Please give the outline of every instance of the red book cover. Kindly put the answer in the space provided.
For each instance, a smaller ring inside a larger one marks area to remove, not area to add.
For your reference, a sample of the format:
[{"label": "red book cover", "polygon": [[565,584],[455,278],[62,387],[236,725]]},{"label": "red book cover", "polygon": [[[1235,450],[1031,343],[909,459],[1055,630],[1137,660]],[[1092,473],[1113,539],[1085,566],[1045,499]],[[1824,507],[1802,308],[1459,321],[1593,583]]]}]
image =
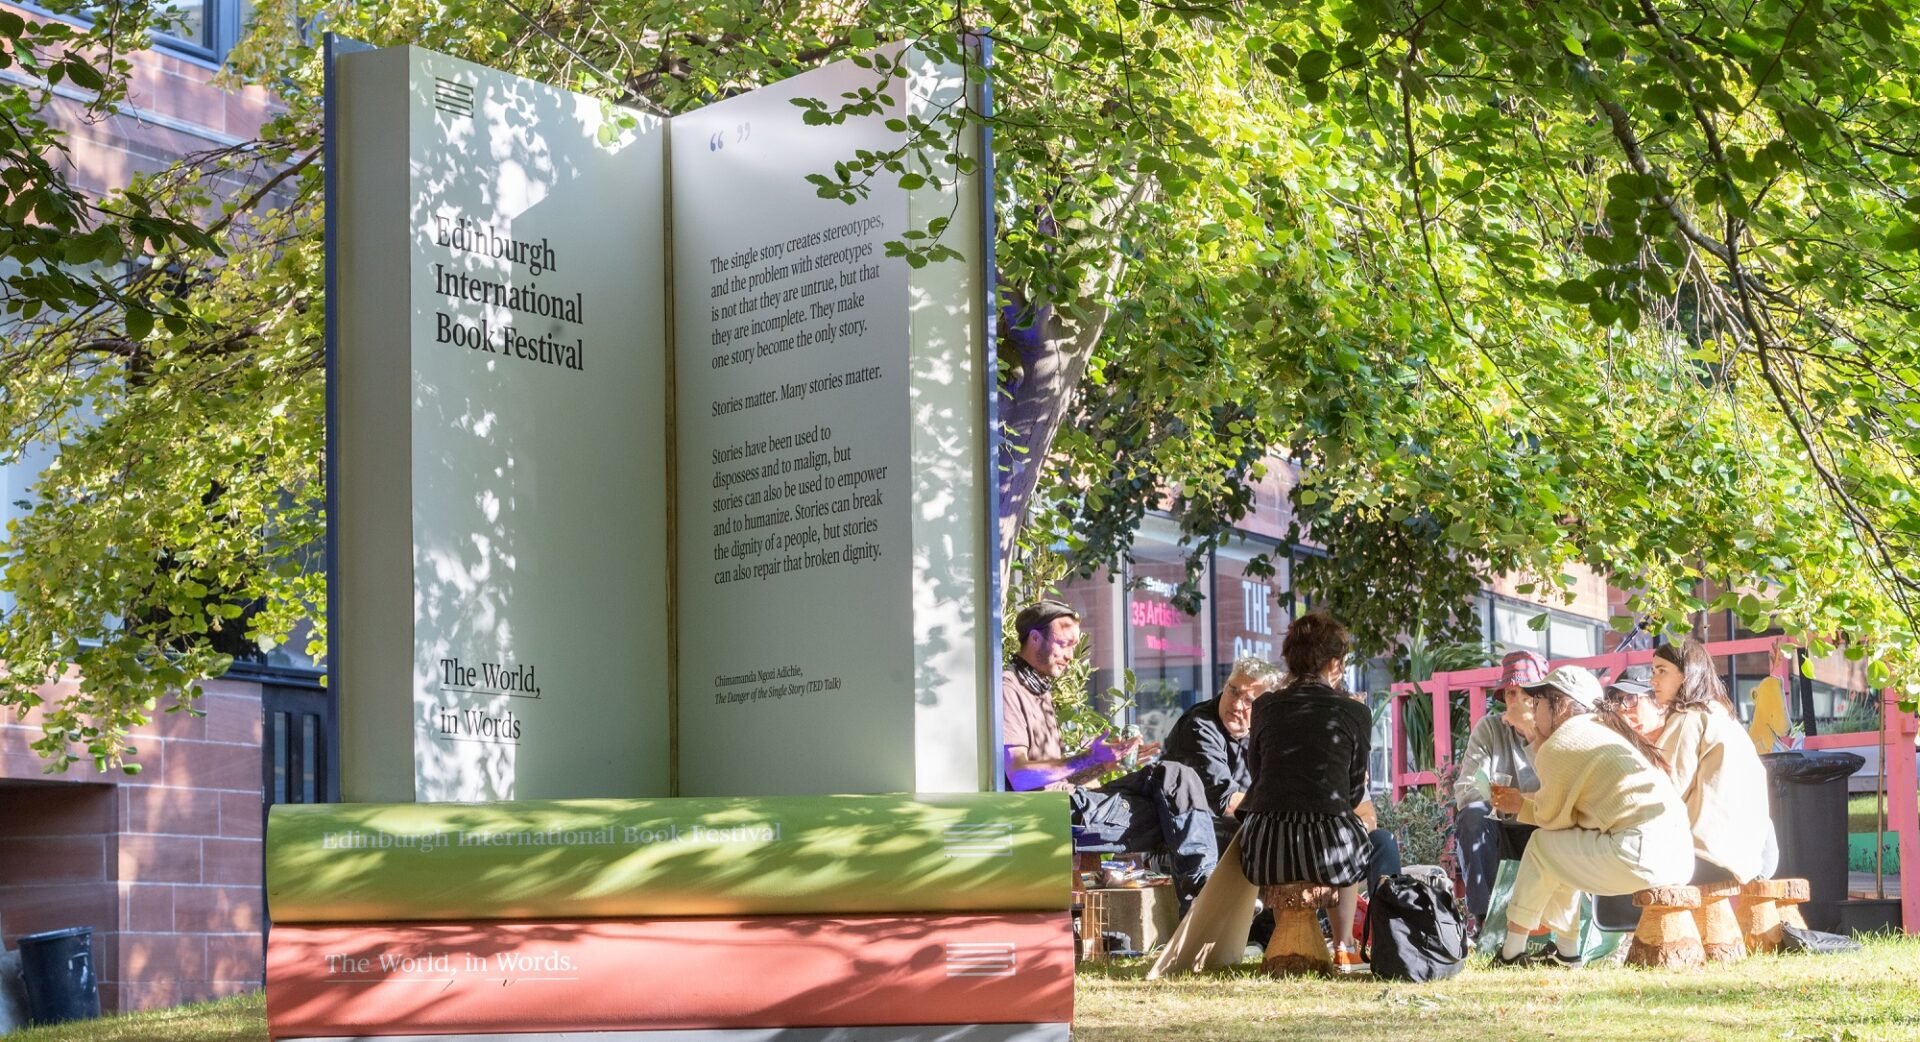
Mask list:
[{"label": "red book cover", "polygon": [[1072,1013],[1073,951],[1069,917],[1060,911],[991,915],[395,923],[274,926],[266,952],[269,1031],[277,1038],[417,1033],[594,1031],[884,1025],[1070,1022]]}]

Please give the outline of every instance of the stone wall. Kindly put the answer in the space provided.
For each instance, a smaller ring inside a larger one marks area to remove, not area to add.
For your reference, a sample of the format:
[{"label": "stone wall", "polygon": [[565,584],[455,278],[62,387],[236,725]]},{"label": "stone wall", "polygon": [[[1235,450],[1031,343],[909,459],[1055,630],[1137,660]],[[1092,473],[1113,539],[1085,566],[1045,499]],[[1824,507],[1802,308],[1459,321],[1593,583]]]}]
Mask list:
[{"label": "stone wall", "polygon": [[[138,775],[102,774],[83,762],[61,775],[45,775],[45,762],[27,747],[39,734],[39,712],[0,723],[0,845],[0,941],[13,948],[21,935],[73,926],[92,926],[96,969],[106,1010],[151,1009],[258,988],[263,978],[264,895],[262,870],[263,766],[260,688],[253,683],[213,681],[199,707],[205,715],[163,714],[137,732]],[[59,698],[65,684],[47,689],[49,700]]]}]

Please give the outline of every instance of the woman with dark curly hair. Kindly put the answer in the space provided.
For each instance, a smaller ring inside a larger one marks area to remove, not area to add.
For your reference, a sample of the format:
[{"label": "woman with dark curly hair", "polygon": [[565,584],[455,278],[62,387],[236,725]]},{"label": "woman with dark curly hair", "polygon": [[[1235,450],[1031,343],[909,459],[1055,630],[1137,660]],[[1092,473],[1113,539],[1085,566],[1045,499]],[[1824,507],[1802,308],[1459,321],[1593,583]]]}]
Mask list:
[{"label": "woman with dark curly hair", "polygon": [[1373,723],[1368,709],[1338,689],[1352,642],[1347,629],[1330,615],[1317,611],[1294,621],[1283,640],[1282,655],[1290,675],[1287,685],[1255,704],[1247,756],[1253,781],[1241,808],[1241,864],[1249,882],[1261,886],[1290,882],[1312,882],[1339,888],[1339,899],[1330,922],[1335,940],[1334,965],[1340,972],[1362,972],[1367,966],[1352,938],[1358,895],[1372,851],[1367,827],[1354,811],[1367,798],[1366,775]]}]

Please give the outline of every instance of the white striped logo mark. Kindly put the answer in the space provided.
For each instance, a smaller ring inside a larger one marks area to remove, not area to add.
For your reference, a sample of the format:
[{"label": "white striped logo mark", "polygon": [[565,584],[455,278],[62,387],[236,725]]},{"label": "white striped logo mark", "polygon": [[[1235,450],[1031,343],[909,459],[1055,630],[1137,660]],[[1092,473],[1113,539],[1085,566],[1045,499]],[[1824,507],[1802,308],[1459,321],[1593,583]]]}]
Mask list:
[{"label": "white striped logo mark", "polygon": [[434,108],[450,115],[471,118],[474,114],[474,89],[472,85],[441,77],[435,77],[434,99]]},{"label": "white striped logo mark", "polygon": [[953,858],[1011,857],[1014,852],[1014,826],[1010,823],[955,824],[944,831],[943,839],[946,856]]},{"label": "white striped logo mark", "polygon": [[1014,976],[1016,967],[1016,946],[1011,943],[948,943],[946,947],[947,977],[997,977]]}]

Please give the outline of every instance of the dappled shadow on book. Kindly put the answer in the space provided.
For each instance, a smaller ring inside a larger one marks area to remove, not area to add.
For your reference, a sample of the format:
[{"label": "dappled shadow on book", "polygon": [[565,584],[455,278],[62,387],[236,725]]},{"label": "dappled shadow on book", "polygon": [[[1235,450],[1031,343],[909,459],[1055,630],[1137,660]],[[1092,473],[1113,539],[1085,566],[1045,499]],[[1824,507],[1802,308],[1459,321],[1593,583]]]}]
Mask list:
[{"label": "dappled shadow on book", "polygon": [[267,890],[275,922],[307,921],[852,913],[1066,908],[1070,859],[1069,810],[1061,793],[716,798],[529,801],[484,805],[369,804],[274,808],[267,836]]},{"label": "dappled shadow on book", "polygon": [[413,1031],[513,1031],[818,1026],[881,1024],[1063,1022],[1071,1019],[1073,958],[1070,929],[1065,912],[967,916],[630,920],[298,926],[275,929],[269,948],[268,1017],[278,1035],[389,1033],[398,1027]]},{"label": "dappled shadow on book", "polygon": [[[631,309],[635,284],[663,281],[659,245],[643,233],[609,239],[598,230],[624,215],[623,196],[644,186],[608,181],[624,169],[587,157],[641,147],[654,119],[629,129],[598,101],[486,75],[436,57],[429,75],[412,76],[409,231],[413,252],[409,378],[410,444],[395,446],[391,465],[408,473],[410,514],[385,520],[410,527],[413,627],[411,693],[417,797],[424,799],[486,799],[555,791],[643,792],[665,777],[665,604],[659,597],[665,573],[664,445],[664,327],[657,299],[641,324],[611,320]],[[598,694],[637,671],[661,678],[617,700]],[[609,646],[635,649],[638,660],[603,653]],[[603,200],[583,212],[577,199]]]}]

